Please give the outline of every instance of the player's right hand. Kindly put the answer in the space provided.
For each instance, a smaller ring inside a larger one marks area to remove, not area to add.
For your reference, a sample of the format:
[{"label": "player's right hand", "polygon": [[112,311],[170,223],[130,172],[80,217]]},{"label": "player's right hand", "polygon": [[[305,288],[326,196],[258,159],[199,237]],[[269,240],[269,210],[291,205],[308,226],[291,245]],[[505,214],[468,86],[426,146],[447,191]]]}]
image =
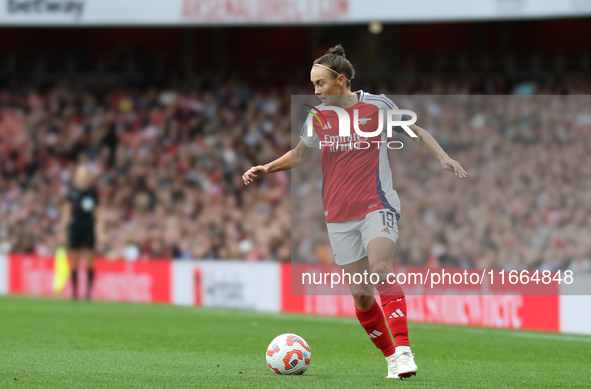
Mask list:
[{"label": "player's right hand", "polygon": [[260,166],[256,166],[252,167],[247,171],[243,174],[242,178],[245,184],[246,185],[247,185],[256,179],[259,179],[264,177],[268,174],[268,170],[265,166],[259,165]]}]

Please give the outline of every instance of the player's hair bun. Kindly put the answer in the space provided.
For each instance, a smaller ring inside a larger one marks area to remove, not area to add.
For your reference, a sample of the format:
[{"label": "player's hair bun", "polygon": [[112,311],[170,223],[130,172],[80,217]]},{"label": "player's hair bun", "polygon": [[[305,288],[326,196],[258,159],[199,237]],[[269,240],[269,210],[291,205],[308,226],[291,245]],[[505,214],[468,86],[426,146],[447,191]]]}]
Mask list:
[{"label": "player's hair bun", "polygon": [[351,88],[351,81],[355,75],[355,71],[351,63],[346,59],[345,50],[341,44],[332,47],[322,56],[314,61],[315,65],[319,64],[329,68],[332,78],[337,78],[338,74],[343,74],[347,81],[347,86]]},{"label": "player's hair bun", "polygon": [[337,44],[339,45],[334,46],[329,49],[328,50],[326,54],[334,54],[344,57],[342,58],[346,58],[345,51],[345,50],[341,44]]}]

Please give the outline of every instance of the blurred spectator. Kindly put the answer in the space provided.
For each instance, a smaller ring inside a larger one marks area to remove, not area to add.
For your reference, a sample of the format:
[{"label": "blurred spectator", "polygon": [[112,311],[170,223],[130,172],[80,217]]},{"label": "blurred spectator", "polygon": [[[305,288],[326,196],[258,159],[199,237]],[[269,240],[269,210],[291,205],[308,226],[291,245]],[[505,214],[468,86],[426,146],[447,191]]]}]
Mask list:
[{"label": "blurred spectator", "polygon": [[[109,238],[97,250],[108,258],[143,259],[196,259],[289,260],[293,258],[331,264],[333,256],[327,243],[321,203],[291,212],[292,172],[274,174],[245,189],[240,176],[250,166],[269,162],[290,149],[290,94],[310,94],[312,88],[296,86],[283,89],[251,89],[242,81],[223,83],[207,80],[193,87],[141,88],[119,86],[59,84],[51,88],[17,87],[0,90],[0,251],[47,254],[54,250],[58,211],[75,161],[86,161],[95,177],[104,209]],[[398,264],[475,268],[537,269],[580,269],[591,272],[591,163],[591,116],[588,97],[564,99],[539,96],[529,100],[506,97],[482,98],[466,99],[396,100],[398,106],[419,111],[419,124],[430,131],[452,157],[460,161],[470,174],[468,181],[453,180],[427,152],[409,143],[400,154],[390,154],[395,185],[402,202],[399,243],[395,255]],[[445,81],[432,76],[389,85],[361,83],[359,89],[403,95],[440,93],[497,93],[509,90],[518,93],[591,93],[589,77],[564,77],[561,82],[518,84],[496,75],[481,79],[470,76]],[[297,197],[319,193],[318,179],[293,183]],[[306,219],[312,221],[303,231],[291,228]]]},{"label": "blurred spectator", "polygon": [[[587,96],[538,96],[534,98],[509,96],[423,96],[415,97],[398,97],[397,106],[417,112],[419,124],[432,133],[450,155],[461,163],[469,173],[468,180],[462,180],[442,170],[440,163],[427,152],[403,136],[396,138],[406,143],[403,149],[389,151],[394,187],[399,193],[402,209],[399,225],[400,235],[395,255],[397,265],[438,267],[526,269],[590,271],[591,265],[591,177],[591,98]],[[298,238],[293,257],[300,261],[324,261],[318,249],[328,242],[321,204],[320,186],[309,183],[322,181],[316,159],[311,165],[292,172],[292,185],[298,188],[292,200],[299,211],[293,214],[294,236]]]},{"label": "blurred spectator", "polygon": [[289,137],[278,135],[289,131],[286,99],[275,91],[249,98],[252,92],[240,87],[214,85],[206,90],[143,90],[122,87],[104,88],[83,87],[61,84],[51,89],[17,88],[0,92],[0,138],[2,149],[0,156],[0,247],[5,252],[49,254],[56,248],[55,236],[58,214],[72,166],[78,161],[87,163],[95,177],[105,209],[109,239],[97,250],[107,257],[133,260],[151,258],[217,259],[226,258],[258,260],[280,257],[281,243],[289,241],[289,179],[286,173],[268,179],[259,187],[253,186],[244,192],[240,175],[245,168],[265,161],[278,153],[290,150]]}]

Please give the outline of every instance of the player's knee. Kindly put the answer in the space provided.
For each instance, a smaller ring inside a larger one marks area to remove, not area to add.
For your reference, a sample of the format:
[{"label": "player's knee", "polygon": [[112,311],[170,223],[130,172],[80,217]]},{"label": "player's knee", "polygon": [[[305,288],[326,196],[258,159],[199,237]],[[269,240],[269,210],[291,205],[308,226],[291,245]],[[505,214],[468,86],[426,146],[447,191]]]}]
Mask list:
[{"label": "player's knee", "polygon": [[351,290],[351,294],[354,296],[362,296],[373,295],[373,288],[372,284],[368,283],[367,284],[363,283],[359,283],[361,284],[350,284],[349,287]]},{"label": "player's knee", "polygon": [[371,272],[377,275],[378,280],[378,284],[379,284],[386,281],[388,276],[388,274],[392,272],[392,269],[387,266],[383,265],[379,265],[372,267]]},{"label": "player's knee", "polygon": [[374,303],[375,299],[373,295],[373,294],[369,295],[355,295],[353,296],[356,308],[360,310],[366,310],[370,308]]}]

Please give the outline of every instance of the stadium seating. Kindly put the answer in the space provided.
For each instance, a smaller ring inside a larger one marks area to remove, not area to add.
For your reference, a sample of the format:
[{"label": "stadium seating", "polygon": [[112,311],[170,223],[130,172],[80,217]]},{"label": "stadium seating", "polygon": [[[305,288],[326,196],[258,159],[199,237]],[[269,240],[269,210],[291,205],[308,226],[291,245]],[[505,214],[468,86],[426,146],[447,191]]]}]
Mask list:
[{"label": "stadium seating", "polygon": [[[283,171],[245,189],[240,176],[249,166],[268,162],[291,148],[289,109],[290,94],[310,93],[308,86],[295,85],[285,89],[257,89],[243,82],[219,84],[207,79],[197,88],[138,88],[108,85],[59,83],[49,88],[34,84],[0,91],[1,116],[0,191],[5,194],[0,201],[0,252],[50,254],[55,249],[60,207],[73,164],[77,161],[87,162],[95,175],[108,228],[108,238],[97,246],[102,256],[132,260],[152,258],[266,260],[289,261],[291,244],[306,248],[312,261],[332,262],[330,251],[322,242],[310,242],[310,236],[300,235],[292,241],[290,218],[291,175]],[[591,143],[582,140],[582,131],[589,131],[589,123],[582,119],[579,125],[547,127],[532,125],[504,131],[473,123],[476,119],[465,114],[461,119],[474,129],[477,137],[454,136],[454,126],[427,127],[452,157],[458,159],[470,173],[472,186],[455,187],[445,174],[414,173],[437,168],[438,163],[417,147],[402,160],[392,160],[395,184],[403,204],[397,264],[476,268],[540,268],[552,270],[571,267],[591,271],[590,246],[584,239],[591,227],[591,188],[576,185],[580,177],[591,177]],[[361,81],[359,87],[371,91],[400,94],[524,93],[519,84],[499,76],[480,79],[469,77],[443,80],[426,76],[407,83],[379,84]],[[537,82],[528,92],[586,94],[591,92],[589,77],[574,76],[554,82]],[[527,155],[526,165],[514,158]],[[549,184],[563,181],[563,186]]]}]

